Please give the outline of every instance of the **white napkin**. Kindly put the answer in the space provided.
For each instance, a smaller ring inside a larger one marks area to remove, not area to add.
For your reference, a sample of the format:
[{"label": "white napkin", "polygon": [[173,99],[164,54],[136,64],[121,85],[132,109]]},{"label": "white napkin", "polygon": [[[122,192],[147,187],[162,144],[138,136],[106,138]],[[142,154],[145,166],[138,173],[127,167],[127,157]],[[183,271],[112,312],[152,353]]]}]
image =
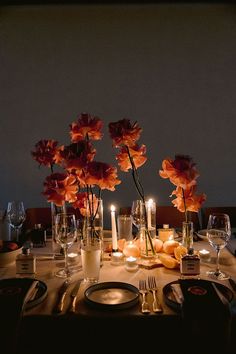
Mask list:
[{"label": "white napkin", "polygon": [[182,304],[184,299],[184,297],[181,289],[180,284],[176,283],[177,284],[172,284],[171,287],[173,294],[177,303]]}]

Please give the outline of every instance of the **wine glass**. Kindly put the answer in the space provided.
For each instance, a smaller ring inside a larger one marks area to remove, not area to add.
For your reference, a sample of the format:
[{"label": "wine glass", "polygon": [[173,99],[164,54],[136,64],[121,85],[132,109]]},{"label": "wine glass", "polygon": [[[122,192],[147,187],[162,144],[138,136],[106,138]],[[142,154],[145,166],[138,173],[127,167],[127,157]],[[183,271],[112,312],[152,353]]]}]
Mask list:
[{"label": "wine glass", "polygon": [[217,256],[216,259],[216,269],[207,272],[207,275],[212,278],[218,280],[224,280],[229,278],[229,276],[221,271],[219,267],[219,262],[220,252],[226,245],[229,240],[231,235],[231,231],[230,220],[229,215],[222,213],[213,213],[209,215],[207,227],[207,238],[210,244],[216,251]]},{"label": "wine glass", "polygon": [[24,205],[22,201],[10,201],[12,202],[8,202],[7,209],[7,219],[10,225],[16,232],[16,240],[18,243],[19,239],[20,230],[26,217]]},{"label": "wine glass", "polygon": [[64,278],[70,278],[73,272],[69,269],[68,260],[68,250],[73,244],[76,240],[77,236],[77,226],[75,216],[74,214],[73,214],[60,213],[56,215],[55,220],[55,236],[56,242],[58,242],[62,248],[64,252],[65,260],[65,264],[64,269],[59,270],[56,274],[56,276]]},{"label": "wine glass", "polygon": [[141,228],[145,227],[145,206],[142,200],[136,200],[132,202],[131,212],[132,222],[134,224],[138,231],[139,234],[140,232]]}]

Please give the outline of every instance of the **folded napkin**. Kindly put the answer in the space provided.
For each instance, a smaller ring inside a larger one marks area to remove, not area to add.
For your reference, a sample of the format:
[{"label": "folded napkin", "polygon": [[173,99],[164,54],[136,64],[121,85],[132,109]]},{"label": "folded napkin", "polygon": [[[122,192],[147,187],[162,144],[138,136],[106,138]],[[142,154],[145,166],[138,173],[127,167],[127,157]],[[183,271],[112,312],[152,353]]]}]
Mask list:
[{"label": "folded napkin", "polygon": [[0,337],[1,349],[2,353],[7,354],[12,354],[16,353],[18,332],[19,326],[26,303],[34,296],[38,281],[34,279],[28,278],[9,278],[0,280],[0,305],[1,323],[5,325],[1,325]]},{"label": "folded napkin", "polygon": [[[200,338],[202,343],[204,343],[204,348],[205,352],[220,353],[218,352],[226,353],[230,343],[231,314],[229,301],[226,298],[218,289],[214,282],[203,280],[187,279],[185,280],[179,280],[180,287],[183,295],[182,310],[182,317],[184,321],[187,336],[192,342],[194,338]],[[195,350],[198,352],[199,348]]]}]

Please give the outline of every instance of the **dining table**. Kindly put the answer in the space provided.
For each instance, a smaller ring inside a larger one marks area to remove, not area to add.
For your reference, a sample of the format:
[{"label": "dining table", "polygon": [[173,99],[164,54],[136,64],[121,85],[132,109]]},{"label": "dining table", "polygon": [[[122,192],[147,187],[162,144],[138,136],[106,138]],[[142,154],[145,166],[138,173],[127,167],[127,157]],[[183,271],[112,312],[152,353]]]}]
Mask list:
[{"label": "dining table", "polygon": [[[55,307],[57,303],[61,288],[65,280],[56,276],[56,272],[64,266],[64,260],[52,256],[52,240],[47,238],[45,247],[32,248],[31,252],[36,256],[36,272],[32,277],[40,282],[42,293],[36,301],[32,301],[25,305],[21,313],[16,337],[12,332],[12,341],[16,342],[14,354],[63,353],[79,353],[84,348],[89,351],[95,351],[115,350],[125,352],[129,350],[142,350],[156,352],[162,349],[164,353],[186,352],[207,354],[212,348],[212,353],[222,352],[222,345],[225,349],[224,353],[235,354],[236,342],[236,291],[228,280],[221,281],[213,280],[227,289],[232,296],[226,300],[229,313],[225,325],[219,324],[215,329],[214,325],[217,321],[217,312],[206,314],[202,312],[198,317],[198,321],[193,321],[197,314],[194,310],[187,317],[183,312],[182,305],[169,297],[169,284],[178,283],[180,276],[180,271],[178,267],[173,269],[167,268],[161,264],[151,267],[139,266],[135,269],[127,269],[124,262],[113,263],[111,257],[111,253],[104,251],[103,260],[100,271],[98,284],[88,284],[83,281],[83,273],[81,263],[79,241],[75,242],[70,251],[70,268],[74,271],[65,293],[63,306],[60,312],[55,312]],[[132,303],[126,302],[117,307],[110,303],[100,306],[93,301],[88,301],[86,294],[96,285],[112,284],[116,282],[138,290],[138,299]],[[152,312],[153,293],[148,290],[147,299],[150,309],[150,313],[142,313],[141,309],[142,297],[139,291],[139,280],[147,280],[151,276],[155,277],[157,289],[157,297],[162,307],[162,312]],[[198,252],[203,249],[209,251],[210,259],[201,258],[199,279],[210,281],[206,273],[209,269],[215,269],[216,253],[205,239],[198,238],[194,242],[194,250]],[[236,257],[225,246],[220,255],[220,266],[222,270],[228,273],[230,278],[236,281]],[[0,279],[20,278],[16,273],[16,267],[13,263],[5,267],[0,268]],[[74,287],[79,282],[78,287],[73,312],[70,308],[73,300],[72,294]],[[105,245],[111,242],[110,234],[108,231],[104,240]],[[7,339],[11,342],[11,330]],[[227,337],[226,341],[221,341],[221,337]],[[207,316],[210,314],[212,318],[208,321]]]}]

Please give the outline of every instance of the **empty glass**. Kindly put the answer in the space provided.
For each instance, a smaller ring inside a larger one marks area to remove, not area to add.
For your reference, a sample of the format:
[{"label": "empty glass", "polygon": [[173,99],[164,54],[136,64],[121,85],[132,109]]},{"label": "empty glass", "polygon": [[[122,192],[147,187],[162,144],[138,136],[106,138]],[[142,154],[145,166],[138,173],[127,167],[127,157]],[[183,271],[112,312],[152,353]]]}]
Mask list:
[{"label": "empty glass", "polygon": [[72,246],[75,241],[77,237],[77,228],[75,216],[74,214],[70,214],[60,213],[62,214],[57,214],[55,218],[55,233],[56,241],[60,244],[64,251],[65,260],[65,264],[64,269],[59,270],[56,274],[56,276],[65,278],[69,278],[73,272],[69,270],[68,259],[68,249]]},{"label": "empty glass", "polygon": [[118,235],[119,239],[125,239],[128,241],[133,239],[132,230],[132,219],[130,215],[118,215]]},{"label": "empty glass", "polygon": [[219,263],[220,251],[225,247],[229,240],[231,235],[231,228],[229,215],[221,213],[214,213],[209,215],[208,223],[207,228],[207,238],[211,246],[215,249],[217,254],[216,263],[216,269],[207,272],[207,275],[212,278],[218,280],[224,280],[229,278],[229,276],[221,271],[219,267]]},{"label": "empty glass", "polygon": [[11,238],[14,240],[15,239],[18,243],[19,239],[20,230],[26,217],[24,205],[22,201],[10,201],[12,202],[8,202],[7,209],[7,219],[10,225],[16,232],[16,236]]}]

